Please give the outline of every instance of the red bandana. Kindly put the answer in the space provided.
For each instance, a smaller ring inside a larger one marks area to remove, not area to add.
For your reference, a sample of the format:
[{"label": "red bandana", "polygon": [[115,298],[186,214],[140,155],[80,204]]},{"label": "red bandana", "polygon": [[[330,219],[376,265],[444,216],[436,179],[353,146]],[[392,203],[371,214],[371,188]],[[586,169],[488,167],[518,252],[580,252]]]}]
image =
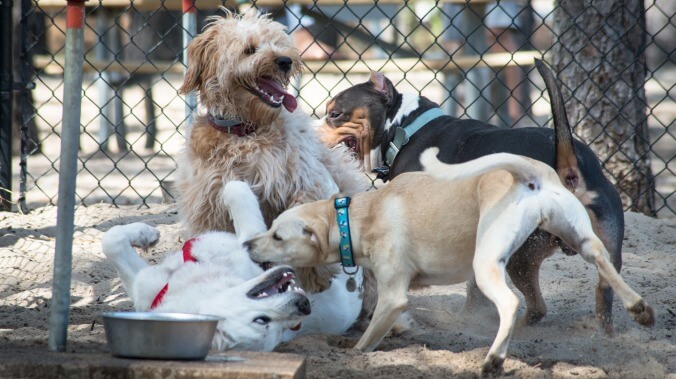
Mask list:
[{"label": "red bandana", "polygon": [[[182,250],[183,252],[183,258],[184,262],[197,262],[196,258],[192,254],[192,246],[196,239],[197,238],[193,238],[186,241],[183,246]],[[168,282],[159,292],[154,299],[152,303],[150,308],[151,310],[159,306],[163,299],[163,298],[168,290]]]}]

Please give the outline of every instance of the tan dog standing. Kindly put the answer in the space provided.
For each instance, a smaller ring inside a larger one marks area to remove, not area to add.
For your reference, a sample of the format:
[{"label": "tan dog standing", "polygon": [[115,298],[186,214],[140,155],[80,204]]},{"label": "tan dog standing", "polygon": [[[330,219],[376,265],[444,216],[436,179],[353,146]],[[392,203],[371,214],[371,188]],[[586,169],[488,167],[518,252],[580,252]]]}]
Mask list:
[{"label": "tan dog standing", "polygon": [[[556,172],[546,164],[529,158],[505,153],[489,155],[462,164],[447,165],[435,158],[439,149],[431,148],[422,153],[421,162],[427,172],[406,173],[398,176],[381,190],[354,195],[349,206],[349,222],[355,263],[373,270],[378,284],[378,301],[371,323],[355,348],[366,351],[374,350],[407,304],[407,290],[413,284],[436,285],[462,283],[474,276],[481,291],[496,305],[500,318],[499,329],[483,365],[483,373],[501,370],[516,319],[518,299],[506,284],[505,269],[506,263],[514,252],[537,227],[560,238],[587,261],[596,265],[600,274],[618,295],[633,318],[642,325],[654,324],[653,309],[623,281],[609,260],[608,253],[599,238],[595,235],[588,215],[580,201],[562,185]],[[247,243],[251,256],[255,261],[285,263],[301,267],[323,265],[340,261],[339,246],[340,239],[333,199],[295,207],[281,214],[273,223],[271,229]]]}]

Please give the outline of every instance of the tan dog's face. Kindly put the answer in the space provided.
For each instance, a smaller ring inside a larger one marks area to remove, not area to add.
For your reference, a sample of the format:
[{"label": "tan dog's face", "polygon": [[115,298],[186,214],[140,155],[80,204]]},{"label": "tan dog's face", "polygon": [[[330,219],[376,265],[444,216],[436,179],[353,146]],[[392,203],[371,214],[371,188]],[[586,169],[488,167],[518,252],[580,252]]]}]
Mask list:
[{"label": "tan dog's face", "polygon": [[245,243],[251,257],[255,262],[264,263],[277,263],[286,264],[297,267],[311,267],[329,263],[328,249],[328,226],[326,220],[319,216],[321,212],[313,211],[321,202],[315,202],[294,207],[282,213],[272,224],[270,229]]},{"label": "tan dog's face", "polygon": [[292,113],[297,107],[296,99],[286,91],[292,77],[302,72],[300,56],[284,26],[254,11],[250,11],[240,17],[227,12],[226,17],[214,17],[206,30],[195,38],[188,47],[188,69],[180,92],[185,93],[195,90],[199,91],[200,101],[214,116],[232,117],[237,116],[243,120],[260,125],[268,125],[278,116],[282,106]]}]

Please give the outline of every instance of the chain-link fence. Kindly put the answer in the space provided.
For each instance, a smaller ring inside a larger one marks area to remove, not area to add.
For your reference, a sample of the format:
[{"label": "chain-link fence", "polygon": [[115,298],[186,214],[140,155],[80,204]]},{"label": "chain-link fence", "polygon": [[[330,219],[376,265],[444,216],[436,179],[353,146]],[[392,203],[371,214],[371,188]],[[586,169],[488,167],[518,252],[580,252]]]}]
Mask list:
[{"label": "chain-link fence", "polygon": [[[416,91],[438,102],[450,114],[484,120],[505,127],[547,126],[550,116],[543,85],[532,65],[534,57],[545,57],[560,75],[574,132],[597,151],[607,173],[624,195],[628,209],[655,190],[653,208],[662,217],[676,216],[676,150],[674,78],[676,74],[674,41],[676,36],[675,5],[671,0],[621,1],[451,1],[312,1],[306,0],[235,2],[197,1],[197,31],[201,29],[207,16],[219,13],[219,4],[239,12],[252,5],[287,25],[307,67],[294,85],[302,109],[316,117],[323,116],[325,103],[341,90],[368,79],[370,70],[381,71],[402,91]],[[170,185],[186,135],[185,98],[177,94],[184,75],[181,2],[176,0],[138,0],[127,2],[102,0],[86,2],[84,78],[76,196],[78,203],[148,204],[171,200]],[[17,94],[14,175],[12,197],[22,211],[57,201],[57,193],[64,65],[65,0],[23,0],[15,4],[16,77],[25,85],[34,82],[34,88]],[[635,177],[649,184],[634,192],[625,181]],[[633,52],[630,56],[614,54],[626,50]]]}]

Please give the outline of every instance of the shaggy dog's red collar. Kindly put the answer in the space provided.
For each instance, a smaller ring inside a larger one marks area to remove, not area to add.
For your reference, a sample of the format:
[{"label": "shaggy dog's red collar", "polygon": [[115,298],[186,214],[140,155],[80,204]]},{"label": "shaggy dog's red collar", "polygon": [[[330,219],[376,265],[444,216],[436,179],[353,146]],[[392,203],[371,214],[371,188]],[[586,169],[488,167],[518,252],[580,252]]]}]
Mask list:
[{"label": "shaggy dog's red collar", "polygon": [[[182,249],[184,262],[197,262],[196,258],[192,254],[192,246],[196,239],[197,238],[193,238],[186,241],[184,244]],[[150,308],[151,310],[159,306],[163,299],[163,298],[168,290],[168,282],[159,292],[154,299],[152,303]]]},{"label": "shaggy dog's red collar", "polygon": [[256,127],[250,124],[244,124],[241,120],[223,119],[217,118],[210,114],[208,114],[207,118],[210,125],[214,128],[220,131],[236,135],[242,137],[253,133],[256,131]]}]

